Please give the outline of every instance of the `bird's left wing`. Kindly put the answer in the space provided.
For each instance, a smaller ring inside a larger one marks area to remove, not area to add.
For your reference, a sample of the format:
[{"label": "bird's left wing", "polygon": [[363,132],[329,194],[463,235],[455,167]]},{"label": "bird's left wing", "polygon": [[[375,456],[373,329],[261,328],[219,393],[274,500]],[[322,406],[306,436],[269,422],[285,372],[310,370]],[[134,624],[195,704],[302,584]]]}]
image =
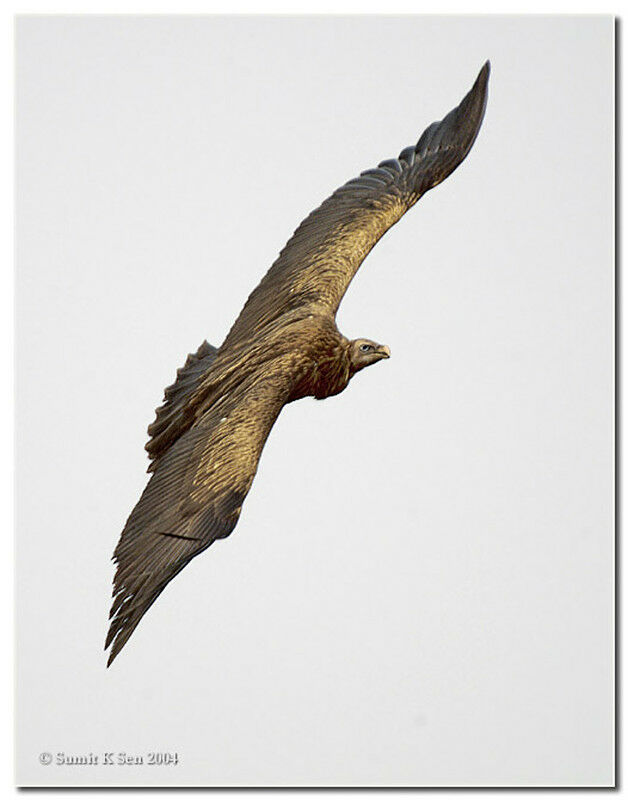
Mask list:
[{"label": "bird's left wing", "polygon": [[397,158],[384,161],[342,186],[302,223],[261,282],[251,295],[223,344],[223,348],[254,337],[269,324],[300,307],[309,306],[325,313],[335,314],[346,289],[366,256],[381,237],[421,196],[447,178],[462,162],[470,150],[480,129],[486,106],[490,66],[486,62],[472,88],[459,105],[439,122],[435,122],[426,129],[415,146],[404,148]]},{"label": "bird's left wing", "polygon": [[282,357],[269,361],[264,368],[247,377],[235,390],[213,402],[193,426],[183,434],[159,460],[156,470],[128,519],[114,554],[117,567],[114,583],[114,600],[110,615],[111,623],[105,647],[111,646],[109,665],[124,645],[142,617],[171,579],[214,541],[229,535],[237,523],[242,504],[251,486],[265,441],[293,386],[294,355],[288,364]]}]

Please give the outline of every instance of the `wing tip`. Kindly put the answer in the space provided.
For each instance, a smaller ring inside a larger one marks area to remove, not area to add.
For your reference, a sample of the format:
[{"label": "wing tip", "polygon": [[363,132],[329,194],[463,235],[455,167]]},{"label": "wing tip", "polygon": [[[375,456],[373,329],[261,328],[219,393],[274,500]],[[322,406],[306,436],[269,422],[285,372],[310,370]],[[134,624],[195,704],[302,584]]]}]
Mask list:
[{"label": "wing tip", "polygon": [[[479,72],[472,87],[457,106],[438,122],[433,123],[425,129],[414,149],[415,157],[405,158],[412,170],[411,175],[414,181],[414,201],[427,191],[442,182],[463,162],[471,149],[480,131],[485,114],[488,98],[488,85],[491,68],[490,60],[486,60]],[[400,154],[400,158],[406,153],[407,149]]]},{"label": "wing tip", "polygon": [[117,648],[116,648],[114,640],[113,646],[109,652],[107,661],[106,665],[106,669],[109,669],[119,653],[123,645]]},{"label": "wing tip", "polygon": [[483,92],[486,96],[490,76],[491,74],[491,62],[487,59],[481,69],[476,80],[476,84]]},{"label": "wing tip", "polygon": [[111,647],[108,657],[106,667],[109,668],[126,643],[136,627],[141,618],[141,614],[140,617],[131,621],[122,621],[116,616],[111,623],[107,636],[104,649],[106,651]]},{"label": "wing tip", "polygon": [[[112,643],[113,639],[111,626],[107,635],[104,647],[105,654],[107,650],[108,650]],[[108,653],[108,660],[107,658],[106,668],[109,668],[115,658],[116,654],[113,649]]]},{"label": "wing tip", "polygon": [[470,106],[469,112],[474,116],[477,130],[480,128],[486,108],[488,96],[488,85],[491,72],[491,65],[490,60],[486,60],[479,72],[473,86],[459,107]]},{"label": "wing tip", "polygon": [[487,87],[491,72],[491,62],[487,59],[482,66],[475,80],[472,88],[469,93],[469,96],[486,92]]}]

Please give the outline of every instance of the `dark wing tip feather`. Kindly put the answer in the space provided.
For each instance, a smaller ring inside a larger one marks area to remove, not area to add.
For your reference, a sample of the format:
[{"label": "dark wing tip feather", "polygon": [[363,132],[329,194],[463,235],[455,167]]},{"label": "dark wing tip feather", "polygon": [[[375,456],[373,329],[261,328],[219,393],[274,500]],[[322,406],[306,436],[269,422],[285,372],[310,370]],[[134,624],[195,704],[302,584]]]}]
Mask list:
[{"label": "dark wing tip feather", "polygon": [[458,106],[451,111],[439,122],[432,123],[424,132],[414,148],[405,148],[398,157],[410,166],[410,187],[416,198],[443,181],[462,163],[473,145],[481,127],[487,104],[490,69],[490,61],[486,61],[479,73],[473,86]]},{"label": "dark wing tip feather", "polygon": [[109,616],[110,622],[104,649],[111,647],[107,663],[108,668],[126,643],[145,614],[168,584],[187,564],[195,556],[211,545],[211,537],[204,541],[199,537],[176,536],[149,534],[124,542],[124,532],[114,557],[119,564],[114,581],[113,602]]}]

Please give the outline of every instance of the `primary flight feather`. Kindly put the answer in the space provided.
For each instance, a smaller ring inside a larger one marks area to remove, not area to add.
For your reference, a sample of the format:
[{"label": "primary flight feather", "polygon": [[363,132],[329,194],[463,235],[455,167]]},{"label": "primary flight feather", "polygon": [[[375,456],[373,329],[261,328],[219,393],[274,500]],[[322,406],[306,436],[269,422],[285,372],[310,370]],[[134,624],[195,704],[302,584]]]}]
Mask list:
[{"label": "primary flight feather", "polygon": [[485,110],[490,66],[486,61],[468,95],[443,120],[428,126],[416,145],[403,149],[397,159],[388,159],[342,186],[302,223],[251,296],[219,349],[204,342],[178,372],[176,382],[165,390],[164,402],[149,429],[148,451],[152,476],[128,519],[114,553],[116,565],[111,622],[104,648],[111,646],[108,665],[115,659],[143,616],[171,579],[214,541],[228,536],[236,525],[243,502],[251,486],[266,439],[284,404],[310,395],[320,399],[340,393],[356,372],[390,355],[389,348],[367,339],[347,340],[334,323],[337,309],[355,273],[376,242],[423,194],[444,180],[465,159],[480,129]]}]

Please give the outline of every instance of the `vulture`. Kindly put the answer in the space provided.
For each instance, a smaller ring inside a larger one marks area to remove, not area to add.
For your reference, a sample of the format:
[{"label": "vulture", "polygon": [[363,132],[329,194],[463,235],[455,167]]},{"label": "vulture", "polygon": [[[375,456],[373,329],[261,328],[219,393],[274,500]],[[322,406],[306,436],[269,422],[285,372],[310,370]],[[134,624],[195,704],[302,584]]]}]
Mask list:
[{"label": "vulture", "polygon": [[357,372],[391,355],[388,347],[366,338],[349,340],[337,328],[335,318],[341,300],[363,260],[384,233],[428,191],[448,177],[467,156],[480,129],[486,106],[490,64],[487,60],[468,94],[455,109],[426,129],[415,146],[405,147],[397,158],[387,159],[341,186],[303,221],[246,303],[220,348],[204,342],[177,373],[176,381],[165,390],[164,400],[148,430],[149,482],[127,520],[112,558],[116,565],[110,623],[104,650],[111,647],[107,667],[117,656],[148,609],[172,579],[195,557],[217,540],[228,536],[237,524],[242,505],[252,484],[264,444],[284,405],[304,397],[326,398],[342,392]]}]

